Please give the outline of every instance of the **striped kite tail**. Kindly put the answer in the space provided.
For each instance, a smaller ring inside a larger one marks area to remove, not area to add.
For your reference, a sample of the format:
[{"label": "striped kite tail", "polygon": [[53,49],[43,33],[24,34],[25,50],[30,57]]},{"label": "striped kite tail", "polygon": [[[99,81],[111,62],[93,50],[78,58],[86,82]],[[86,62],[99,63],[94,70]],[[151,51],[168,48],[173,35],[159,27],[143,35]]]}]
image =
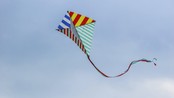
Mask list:
[{"label": "striped kite tail", "polygon": [[122,73],[116,76],[117,77],[119,77],[127,73],[130,69],[132,65],[137,63],[140,62],[153,63],[155,67],[156,65],[157,64],[153,61],[158,59],[154,58],[153,59],[153,60],[142,59],[133,61],[129,64],[128,68]]},{"label": "striped kite tail", "polygon": [[110,76],[101,71],[100,69],[96,67],[96,65],[91,61],[93,60],[91,60],[89,55],[87,55],[87,57],[90,62],[97,71],[105,77],[110,78],[119,77],[125,74],[130,70],[131,66],[139,62],[153,63],[155,67],[156,65],[157,64],[153,62],[157,60],[155,57],[153,60],[142,59],[138,60],[136,60],[131,62],[126,70],[122,73],[118,75],[114,76]]}]

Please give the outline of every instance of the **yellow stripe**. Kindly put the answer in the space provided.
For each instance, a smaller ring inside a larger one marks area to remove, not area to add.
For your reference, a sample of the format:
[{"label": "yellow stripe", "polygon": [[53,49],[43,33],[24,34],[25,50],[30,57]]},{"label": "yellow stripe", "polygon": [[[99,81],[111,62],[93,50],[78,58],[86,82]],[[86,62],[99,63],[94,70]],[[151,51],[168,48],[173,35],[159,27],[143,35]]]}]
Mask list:
[{"label": "yellow stripe", "polygon": [[85,17],[86,16],[81,16],[77,22],[75,26],[80,26],[80,25],[84,19]]},{"label": "yellow stripe", "polygon": [[90,18],[89,18],[86,24],[88,24],[92,22],[94,20]]},{"label": "yellow stripe", "polygon": [[73,13],[72,17],[71,18],[73,22],[75,18],[76,18],[77,14],[78,13]]}]

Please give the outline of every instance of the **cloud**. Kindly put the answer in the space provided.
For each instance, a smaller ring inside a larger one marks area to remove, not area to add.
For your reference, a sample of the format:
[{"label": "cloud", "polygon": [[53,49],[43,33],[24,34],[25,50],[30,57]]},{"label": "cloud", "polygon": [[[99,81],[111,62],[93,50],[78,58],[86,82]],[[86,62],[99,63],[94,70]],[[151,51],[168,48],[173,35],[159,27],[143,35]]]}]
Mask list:
[{"label": "cloud", "polygon": [[172,79],[150,79],[152,80],[148,80],[144,81],[144,88],[151,90],[149,91],[154,91],[154,93],[156,93],[160,95],[162,94],[166,94],[167,95],[163,97],[167,97],[168,95],[168,98],[174,98],[174,80]]},{"label": "cloud", "polygon": [[[125,81],[127,82],[118,83],[114,80],[110,80],[104,79],[105,82],[101,81],[102,79],[99,81],[94,78],[92,79],[87,78],[89,79],[87,80],[83,80],[83,82],[88,81],[93,81],[93,84],[92,82],[84,83],[82,84],[88,84],[88,86],[81,85],[80,87],[84,89],[78,90],[79,89],[77,85],[75,86],[77,87],[76,91],[71,92],[69,95],[64,95],[67,97],[74,96],[74,98],[82,98],[80,97],[87,98],[92,97],[107,98],[105,97],[112,98],[117,98],[115,97],[124,98],[174,98],[174,80],[172,79],[161,78],[155,79],[140,79]],[[108,80],[109,81],[111,82],[109,84]],[[115,81],[115,83],[112,82]],[[75,87],[74,85],[73,87]]]},{"label": "cloud", "polygon": [[[0,0],[0,12],[2,13],[0,16],[0,46],[0,98],[91,98],[89,97],[96,98],[174,98],[173,62],[174,57],[173,52],[174,48],[173,43],[174,30],[173,26],[174,22],[173,4],[171,0],[157,0],[147,0],[132,0],[134,1],[126,0],[111,0],[103,1],[99,0],[77,1],[53,0],[49,1],[37,0],[24,1],[18,0]],[[95,71],[80,50],[72,41],[61,34],[58,34],[55,29],[67,10],[71,10],[88,16],[93,18],[97,21],[96,24],[92,49],[91,53],[91,57],[100,69],[109,74],[116,74],[125,70],[132,59],[138,59],[142,57],[152,58],[156,56],[158,66],[156,67],[157,71],[149,64],[145,65],[141,63],[137,64],[130,72],[123,77],[114,79],[107,79],[103,77]]]},{"label": "cloud", "polygon": [[[150,79],[138,80],[138,79],[135,81],[131,81],[129,84],[129,91],[123,92],[121,93],[123,94],[119,97],[125,98],[129,97],[130,98],[166,98],[164,97],[169,98],[174,98],[174,81],[173,79],[169,79],[160,78],[156,79]],[[124,95],[124,93],[127,94],[123,97],[122,95]]]}]

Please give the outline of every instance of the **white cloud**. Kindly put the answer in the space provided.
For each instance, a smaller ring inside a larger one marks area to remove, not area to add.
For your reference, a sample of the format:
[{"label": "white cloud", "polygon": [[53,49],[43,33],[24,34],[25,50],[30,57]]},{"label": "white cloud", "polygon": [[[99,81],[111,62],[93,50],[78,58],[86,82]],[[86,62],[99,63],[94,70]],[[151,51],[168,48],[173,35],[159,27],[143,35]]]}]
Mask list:
[{"label": "white cloud", "polygon": [[142,88],[148,89],[155,92],[160,95],[162,94],[166,94],[166,98],[168,95],[168,98],[174,98],[174,80],[170,79],[150,79],[152,80],[148,80],[144,81],[144,87]]},{"label": "white cloud", "polygon": [[[141,98],[139,97],[144,98],[174,98],[174,80],[172,79],[158,78],[160,79],[150,79],[138,80],[138,79],[134,81],[131,81],[129,85],[130,87],[129,86],[129,91],[124,92],[123,90],[122,95],[125,93],[128,96],[123,96],[126,98],[126,97],[133,98]],[[125,89],[127,88],[126,86]]]},{"label": "white cloud", "polygon": [[[122,83],[116,83],[118,82],[112,83],[116,80],[110,80],[112,81],[110,84],[107,79],[103,81],[101,80],[94,80],[96,79],[89,80],[89,78],[88,77],[88,81],[92,81],[94,82],[85,83],[89,85],[87,86],[82,86],[84,89],[79,90],[75,91],[71,92],[70,97],[72,93],[73,97],[74,95],[74,98],[78,98],[82,97],[85,98],[94,97],[107,98],[105,97],[112,98],[118,97],[123,98],[174,98],[174,80],[172,79],[158,78],[160,79],[149,79],[139,80],[139,79],[128,81],[127,82],[123,81]],[[66,97],[69,96],[68,94]],[[84,79],[83,81],[85,81]]]}]

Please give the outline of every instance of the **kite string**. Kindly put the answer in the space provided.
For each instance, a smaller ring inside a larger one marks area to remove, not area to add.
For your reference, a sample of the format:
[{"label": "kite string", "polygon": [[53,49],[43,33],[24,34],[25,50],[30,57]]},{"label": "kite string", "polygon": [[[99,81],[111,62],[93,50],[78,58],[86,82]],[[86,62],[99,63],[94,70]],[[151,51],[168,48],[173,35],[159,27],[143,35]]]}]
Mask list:
[{"label": "kite string", "polygon": [[148,63],[153,62],[153,63],[156,67],[156,63],[154,63],[154,59],[155,61],[158,59],[155,58],[152,60],[143,59],[137,60],[131,62],[126,70],[122,73],[118,75],[114,76],[110,76],[106,75],[106,74],[96,67],[96,65],[91,61],[93,60],[91,60],[89,55],[87,55],[87,57],[90,62],[97,71],[105,77],[110,78],[119,77],[127,73],[130,69],[133,64],[140,62],[147,62]]}]

